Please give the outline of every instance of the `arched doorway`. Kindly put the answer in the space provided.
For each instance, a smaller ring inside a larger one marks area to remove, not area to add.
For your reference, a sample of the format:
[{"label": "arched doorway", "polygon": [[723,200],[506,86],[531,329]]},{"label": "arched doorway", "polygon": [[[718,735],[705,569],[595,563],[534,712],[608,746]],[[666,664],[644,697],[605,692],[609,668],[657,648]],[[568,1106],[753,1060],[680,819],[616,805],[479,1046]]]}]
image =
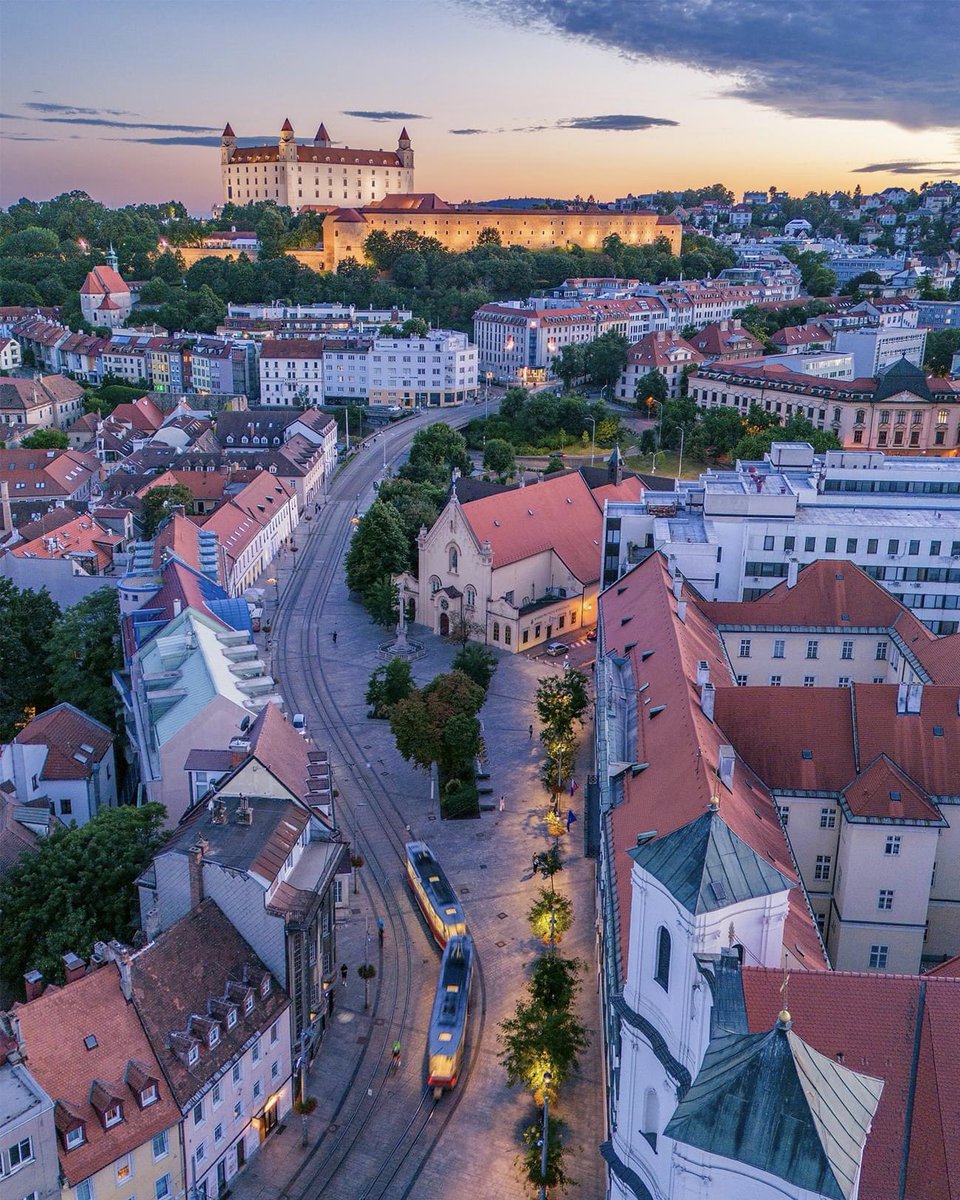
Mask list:
[{"label": "arched doorway", "polygon": [[439,623],[439,632],[441,637],[448,637],[450,630],[450,624],[448,612],[441,612]]}]

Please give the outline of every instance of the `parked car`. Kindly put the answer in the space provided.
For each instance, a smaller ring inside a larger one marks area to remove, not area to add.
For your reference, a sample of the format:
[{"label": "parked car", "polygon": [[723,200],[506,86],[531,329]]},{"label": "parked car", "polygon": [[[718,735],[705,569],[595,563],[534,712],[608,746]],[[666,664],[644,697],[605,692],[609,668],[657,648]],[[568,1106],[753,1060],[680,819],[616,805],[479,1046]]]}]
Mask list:
[{"label": "parked car", "polygon": [[293,727],[301,733],[305,733],[306,729],[306,723],[304,713],[297,713],[293,715],[292,722]]},{"label": "parked car", "polygon": [[568,646],[561,642],[549,642],[546,648],[546,653],[551,656],[556,656],[565,655],[568,651]]}]

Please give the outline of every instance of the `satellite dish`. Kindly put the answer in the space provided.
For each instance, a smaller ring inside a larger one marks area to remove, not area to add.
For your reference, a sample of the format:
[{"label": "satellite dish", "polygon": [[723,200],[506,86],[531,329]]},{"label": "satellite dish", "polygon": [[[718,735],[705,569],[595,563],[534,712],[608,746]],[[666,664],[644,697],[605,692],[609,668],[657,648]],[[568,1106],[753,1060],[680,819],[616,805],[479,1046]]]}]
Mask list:
[{"label": "satellite dish", "polygon": [[245,732],[249,728],[250,722],[250,716],[246,714],[241,721],[240,726],[240,731]]}]

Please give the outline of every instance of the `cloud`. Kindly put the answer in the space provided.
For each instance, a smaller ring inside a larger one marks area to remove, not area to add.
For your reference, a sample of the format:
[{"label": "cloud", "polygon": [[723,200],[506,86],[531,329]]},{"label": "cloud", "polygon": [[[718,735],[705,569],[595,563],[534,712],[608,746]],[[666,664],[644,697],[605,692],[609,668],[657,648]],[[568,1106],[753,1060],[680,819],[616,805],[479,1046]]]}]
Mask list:
[{"label": "cloud", "polygon": [[480,5],[506,22],[551,32],[618,51],[631,58],[660,61],[737,78],[725,93],[794,117],[889,121],[906,129],[949,128],[960,125],[960,75],[954,53],[960,41],[960,5],[931,0],[878,4],[876,0],[845,0],[841,3],[818,0],[793,0],[786,6],[779,0],[647,0],[640,9],[634,0],[469,0],[471,9]]},{"label": "cloud", "polygon": [[422,120],[431,118],[418,114],[407,112],[388,110],[342,110],[343,115],[360,118],[372,121]]},{"label": "cloud", "polygon": [[678,122],[673,120],[639,115],[617,114],[608,114],[589,117],[568,118],[557,121],[555,127],[563,129],[573,129],[595,131],[629,131],[644,130],[660,126],[677,126]]},{"label": "cloud", "polygon": [[464,136],[484,135],[492,131],[476,128],[462,128],[460,129],[452,129],[448,131],[451,135]]},{"label": "cloud", "polygon": [[90,117],[43,117],[36,120],[47,123],[121,129],[136,129],[188,133],[212,133],[217,132],[216,127],[175,124],[161,124],[138,121],[132,122]]},{"label": "cloud", "polygon": [[852,173],[887,173],[897,175],[945,175],[950,176],[960,174],[960,163],[925,162],[921,161],[901,161],[897,162],[875,163],[852,169]]},{"label": "cloud", "polygon": [[23,107],[33,110],[48,113],[57,113],[74,116],[134,116],[139,115],[128,110],[118,110],[99,108],[90,108],[50,102],[25,102]]},{"label": "cloud", "polygon": [[28,142],[50,142],[56,140],[52,138],[18,134],[0,133],[0,139],[9,141]]},{"label": "cloud", "polygon": [[[171,135],[173,136],[113,137],[104,137],[99,140],[125,144],[136,144],[176,146],[219,147],[221,143],[220,136],[197,135]],[[238,139],[238,146],[243,147],[257,145],[276,145],[276,135],[265,135],[259,138],[248,138]]]}]

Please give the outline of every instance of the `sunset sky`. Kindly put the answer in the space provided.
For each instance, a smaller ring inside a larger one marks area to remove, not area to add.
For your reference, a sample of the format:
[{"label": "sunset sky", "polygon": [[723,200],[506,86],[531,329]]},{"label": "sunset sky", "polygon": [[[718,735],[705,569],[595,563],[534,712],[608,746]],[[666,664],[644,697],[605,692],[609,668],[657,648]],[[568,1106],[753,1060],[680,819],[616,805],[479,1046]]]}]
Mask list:
[{"label": "sunset sky", "polygon": [[275,139],[286,116],[301,140],[311,140],[321,120],[335,142],[363,148],[394,148],[403,123],[414,141],[417,188],[451,200],[592,194],[602,201],[637,192],[724,182],[736,192],[773,186],[791,191],[879,188],[960,176],[960,0],[426,0],[102,0],[93,6],[69,0],[2,0],[0,21],[0,205],[81,188],[109,205],[177,198],[199,215],[220,199],[218,136],[228,120],[240,139]]}]

